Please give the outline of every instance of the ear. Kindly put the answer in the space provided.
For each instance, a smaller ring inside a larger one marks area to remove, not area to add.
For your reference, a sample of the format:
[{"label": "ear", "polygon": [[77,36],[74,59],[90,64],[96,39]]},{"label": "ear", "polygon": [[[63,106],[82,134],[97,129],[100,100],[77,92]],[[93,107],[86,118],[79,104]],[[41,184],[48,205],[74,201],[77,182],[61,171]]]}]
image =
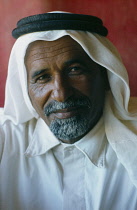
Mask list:
[{"label": "ear", "polygon": [[105,68],[101,66],[101,71],[102,77],[104,81],[105,90],[107,91],[110,90],[110,86],[109,82],[106,68]]}]

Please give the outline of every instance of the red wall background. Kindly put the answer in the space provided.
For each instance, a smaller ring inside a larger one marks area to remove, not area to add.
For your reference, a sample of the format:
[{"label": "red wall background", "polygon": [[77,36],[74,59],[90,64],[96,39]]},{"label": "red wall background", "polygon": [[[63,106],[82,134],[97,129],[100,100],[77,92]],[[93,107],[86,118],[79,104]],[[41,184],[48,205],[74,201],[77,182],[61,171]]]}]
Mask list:
[{"label": "red wall background", "polygon": [[118,49],[123,59],[124,63],[127,68],[129,75],[131,91],[131,96],[137,96],[137,72],[136,68],[137,64],[137,1],[135,0],[80,0],[0,0],[0,63],[0,106],[3,106],[4,102],[4,98],[5,84],[7,72],[8,60],[11,48],[15,40],[11,36],[11,32],[13,28],[15,28],[17,21],[25,16],[37,14],[39,13],[59,10],[60,11],[65,11],[83,14],[95,15],[101,18],[106,26],[109,30],[109,34],[108,37],[114,44]]}]

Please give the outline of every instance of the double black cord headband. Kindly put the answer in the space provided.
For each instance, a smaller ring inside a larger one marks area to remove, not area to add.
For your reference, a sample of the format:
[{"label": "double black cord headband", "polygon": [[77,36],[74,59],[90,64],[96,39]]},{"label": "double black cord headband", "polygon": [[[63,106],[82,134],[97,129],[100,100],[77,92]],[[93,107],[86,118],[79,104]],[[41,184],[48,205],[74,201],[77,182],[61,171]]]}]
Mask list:
[{"label": "double black cord headband", "polygon": [[22,19],[17,22],[17,26],[12,32],[12,36],[15,38],[17,38],[25,34],[36,32],[52,30],[73,30],[88,31],[94,33],[96,33],[103,36],[107,36],[108,32],[108,31],[103,25],[103,23],[101,19],[97,17],[88,15],[77,14],[69,13],[43,13],[45,14],[40,14],[26,17]]}]

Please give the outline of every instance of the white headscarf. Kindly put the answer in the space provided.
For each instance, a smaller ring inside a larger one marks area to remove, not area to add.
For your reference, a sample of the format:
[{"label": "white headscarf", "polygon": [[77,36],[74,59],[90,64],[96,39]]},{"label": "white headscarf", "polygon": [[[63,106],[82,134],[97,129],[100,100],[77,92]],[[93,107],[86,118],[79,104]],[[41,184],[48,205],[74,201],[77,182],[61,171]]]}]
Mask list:
[{"label": "white headscarf", "polygon": [[99,35],[88,32],[68,30],[57,30],[53,31],[37,32],[21,36],[22,37],[18,38],[12,50],[9,62],[9,67],[7,80],[6,87],[6,97],[4,109],[5,120],[11,120],[15,124],[24,123],[33,118],[38,118],[38,115],[32,106],[28,95],[27,86],[27,78],[26,69],[24,63],[24,58],[28,45],[32,42],[38,40],[42,40],[51,41],[56,40],[63,36],[68,35],[78,42],[89,56],[94,61],[107,69],[108,76],[111,89],[112,90],[107,93],[105,106],[104,111],[104,116],[105,130],[107,138],[112,147],[115,151],[119,159],[124,166],[127,170],[133,182],[137,186],[137,114],[132,114],[128,112],[128,105],[130,93],[128,82],[128,78],[127,73],[119,55],[117,51],[107,38],[103,37]]}]

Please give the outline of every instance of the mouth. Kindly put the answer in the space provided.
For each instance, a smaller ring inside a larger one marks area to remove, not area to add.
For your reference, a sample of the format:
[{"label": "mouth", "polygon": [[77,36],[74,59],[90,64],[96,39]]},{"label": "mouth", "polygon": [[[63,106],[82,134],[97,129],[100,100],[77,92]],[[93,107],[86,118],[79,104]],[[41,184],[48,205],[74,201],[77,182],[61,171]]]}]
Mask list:
[{"label": "mouth", "polygon": [[50,115],[54,115],[56,118],[60,119],[64,119],[72,117],[77,115],[81,113],[85,107],[81,106],[83,107],[71,107],[63,109],[60,109],[55,111]]}]

